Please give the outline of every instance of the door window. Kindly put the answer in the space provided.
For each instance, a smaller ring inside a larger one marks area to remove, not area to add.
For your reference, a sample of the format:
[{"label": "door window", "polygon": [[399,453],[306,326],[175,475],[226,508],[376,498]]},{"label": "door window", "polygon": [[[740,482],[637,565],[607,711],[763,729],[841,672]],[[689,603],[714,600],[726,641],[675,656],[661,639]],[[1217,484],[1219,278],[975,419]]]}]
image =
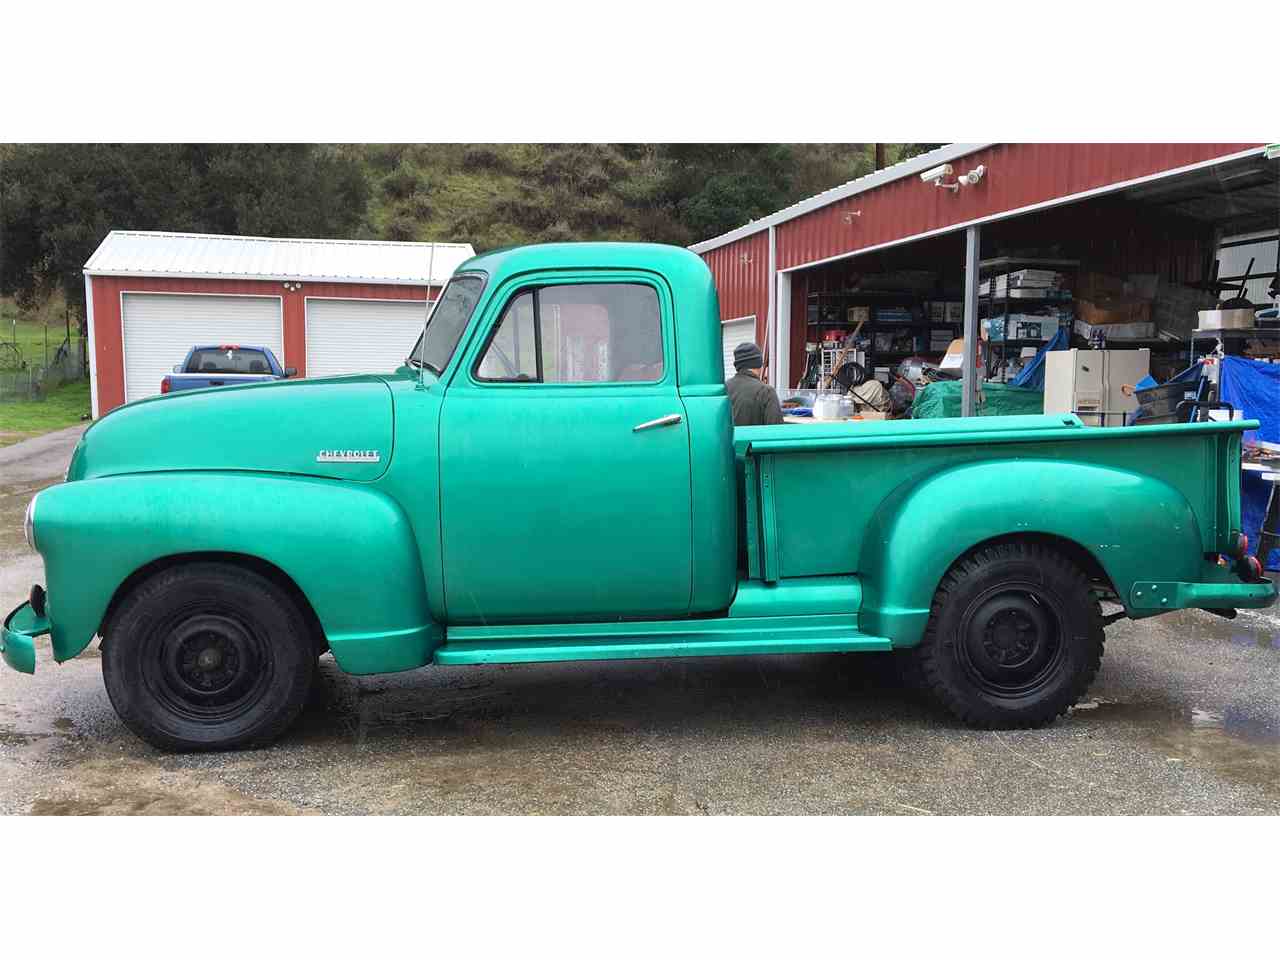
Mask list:
[{"label": "door window", "polygon": [[599,283],[546,286],[522,292],[509,302],[476,369],[477,378],[485,381],[558,383],[655,382],[664,376],[661,316],[656,292],[650,285],[634,283]]}]

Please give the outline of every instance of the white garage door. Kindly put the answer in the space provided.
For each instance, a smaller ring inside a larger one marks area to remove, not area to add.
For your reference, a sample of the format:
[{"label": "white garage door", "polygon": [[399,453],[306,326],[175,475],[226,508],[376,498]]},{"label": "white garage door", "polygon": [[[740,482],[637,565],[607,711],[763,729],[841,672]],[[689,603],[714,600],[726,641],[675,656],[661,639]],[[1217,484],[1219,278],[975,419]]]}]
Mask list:
[{"label": "white garage door", "polygon": [[230,343],[270,347],[283,365],[283,329],[280,298],[274,297],[127,293],[122,295],[124,363],[126,402],[158,394],[161,379],[183,360],[192,346]]},{"label": "white garage door", "polygon": [[402,365],[422,332],[427,305],[424,301],[401,301],[308,299],[306,303],[307,377],[318,377],[349,373],[383,373],[392,371]]},{"label": "white garage door", "polygon": [[756,324],[755,316],[726,321],[722,325],[723,359],[725,380],[735,376],[735,369],[733,359],[734,350],[739,344],[754,341]]}]

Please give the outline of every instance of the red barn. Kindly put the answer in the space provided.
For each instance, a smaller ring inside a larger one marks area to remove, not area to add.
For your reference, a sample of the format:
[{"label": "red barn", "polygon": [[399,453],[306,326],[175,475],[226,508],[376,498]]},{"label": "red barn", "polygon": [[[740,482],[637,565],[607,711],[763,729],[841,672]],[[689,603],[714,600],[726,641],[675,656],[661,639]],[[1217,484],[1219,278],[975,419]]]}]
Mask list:
[{"label": "red barn", "polygon": [[428,307],[457,266],[475,253],[470,244],[264,238],[157,232],[112,231],[84,266],[93,416],[98,417],[123,403],[159,393],[161,378],[183,359],[191,346],[201,343],[243,343],[270,347],[284,366],[296,367],[300,376],[388,371],[400,365],[421,331]]},{"label": "red barn", "polygon": [[[964,334],[967,350],[975,349],[982,312],[997,313],[982,282],[996,283],[1022,266],[1069,265],[1079,294],[1091,277],[1144,284],[1162,335],[1146,345],[1171,367],[1187,362],[1198,294],[1210,300],[1248,278],[1256,301],[1266,303],[1268,284],[1276,279],[1280,146],[1255,143],[990,143],[949,145],[852,181],[694,246],[713,271],[719,293],[727,371],[733,344],[753,337],[765,350],[770,382],[793,388],[828,338],[858,330],[871,341],[865,364],[879,376],[909,354],[937,360],[950,338]],[[877,310],[924,317],[917,325],[876,321]]]}]

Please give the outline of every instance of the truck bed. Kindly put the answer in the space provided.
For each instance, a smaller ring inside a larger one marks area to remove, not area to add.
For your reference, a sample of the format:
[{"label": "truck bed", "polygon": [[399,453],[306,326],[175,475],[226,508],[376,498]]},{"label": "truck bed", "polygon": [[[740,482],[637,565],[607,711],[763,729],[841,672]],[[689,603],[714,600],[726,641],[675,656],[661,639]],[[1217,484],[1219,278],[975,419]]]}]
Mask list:
[{"label": "truck bed", "polygon": [[1216,557],[1240,527],[1238,481],[1241,435],[1253,422],[1181,424],[1109,429],[1085,427],[1075,416],[1046,416],[771,426],[736,429],[735,442],[743,509],[741,526],[747,577],[773,584],[792,578],[857,574],[866,581],[862,628],[892,636],[919,632],[927,615],[928,602],[898,596],[895,580],[907,577],[932,585],[960,555],[991,536],[1025,535],[1064,541],[1081,550],[1134,615],[1143,615],[1148,598],[1131,596],[1136,581],[1210,583],[1220,577]]}]

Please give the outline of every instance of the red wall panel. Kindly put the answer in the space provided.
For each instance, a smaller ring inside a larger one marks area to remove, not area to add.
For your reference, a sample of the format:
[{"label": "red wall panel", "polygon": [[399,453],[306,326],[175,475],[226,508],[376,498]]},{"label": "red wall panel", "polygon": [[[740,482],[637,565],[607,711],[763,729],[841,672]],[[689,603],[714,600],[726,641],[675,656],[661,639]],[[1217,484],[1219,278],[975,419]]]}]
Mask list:
[{"label": "red wall panel", "polygon": [[1241,152],[1259,144],[1012,144],[996,145],[951,162],[958,175],[983,164],[987,169],[984,179],[975,187],[963,187],[957,192],[940,189],[913,175],[834,203],[776,226],[778,268],[783,269],[845,254],[927,232]]},{"label": "red wall panel", "polygon": [[714,276],[719,299],[721,322],[751,315],[756,316],[756,341],[763,347],[768,308],[768,233],[766,229],[703,254]]},{"label": "red wall panel", "polygon": [[99,416],[124,403],[124,371],[120,293],[125,292],[161,292],[282,296],[285,356],[279,359],[283,365],[296,367],[300,376],[306,376],[305,297],[332,297],[362,299],[434,299],[440,289],[399,285],[302,282],[297,290],[286,289],[281,281],[124,277],[92,277],[91,282],[93,308],[95,379],[92,389],[96,391]]}]

